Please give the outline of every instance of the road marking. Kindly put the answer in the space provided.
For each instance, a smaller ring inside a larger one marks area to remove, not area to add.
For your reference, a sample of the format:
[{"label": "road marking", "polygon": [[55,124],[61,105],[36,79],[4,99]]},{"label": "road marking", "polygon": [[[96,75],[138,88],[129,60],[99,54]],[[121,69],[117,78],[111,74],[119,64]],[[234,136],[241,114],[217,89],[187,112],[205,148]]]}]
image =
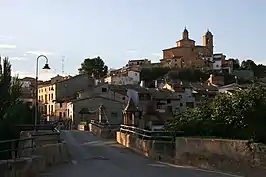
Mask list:
[{"label": "road marking", "polygon": [[165,164],[169,166],[183,168],[189,168],[194,169],[198,171],[208,172],[209,173],[213,173],[225,175],[229,177],[245,177],[243,176],[237,175],[226,173],[221,172],[217,171],[210,170],[197,168],[196,167],[188,166],[181,166],[168,163],[164,162],[159,162],[157,163],[164,164]]}]

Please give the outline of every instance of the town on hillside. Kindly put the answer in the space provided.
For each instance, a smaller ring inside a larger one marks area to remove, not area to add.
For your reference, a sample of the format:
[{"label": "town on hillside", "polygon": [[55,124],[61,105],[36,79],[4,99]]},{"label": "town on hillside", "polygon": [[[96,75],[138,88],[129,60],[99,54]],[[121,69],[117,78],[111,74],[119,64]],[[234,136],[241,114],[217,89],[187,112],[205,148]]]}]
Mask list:
[{"label": "town on hillside", "polygon": [[[229,58],[223,53],[214,53],[213,48],[214,35],[208,30],[203,36],[203,45],[195,45],[195,41],[189,38],[189,31],[185,28],[182,34],[182,39],[176,41],[176,46],[162,50],[162,58],[156,64],[147,59],[130,60],[118,69],[109,69],[101,57],[85,58],[78,70],[79,74],[73,76],[58,75],[44,81],[38,80],[38,69],[36,69],[36,78],[27,77],[23,78],[12,77],[12,65],[8,58],[0,58],[0,160],[4,159],[0,164],[1,173],[5,176],[37,176],[40,172],[50,176],[86,176],[90,174],[97,176],[109,176],[114,174],[118,176],[127,176],[133,172],[139,171],[137,176],[209,176],[216,177],[219,172],[239,175],[255,177],[265,177],[266,162],[266,87],[266,66],[256,63],[250,59],[241,62],[237,59]],[[41,57],[47,60],[43,69],[50,69],[48,58],[44,55],[39,55],[36,60]],[[182,168],[182,166],[205,168],[201,175],[199,170],[193,172],[194,168]],[[132,150],[144,156],[135,155]]]},{"label": "town on hillside", "polygon": [[[207,101],[214,99],[216,95],[220,93],[233,94],[236,89],[243,89],[253,86],[265,86],[266,82],[266,66],[261,65],[257,65],[251,60],[247,60],[239,63],[238,59],[226,58],[225,53],[214,53],[213,48],[214,35],[208,30],[203,36],[203,45],[195,45],[195,41],[189,37],[189,31],[185,28],[182,34],[182,39],[176,41],[175,46],[162,50],[163,54],[163,58],[157,63],[153,63],[148,59],[131,60],[119,69],[112,70],[108,70],[101,58],[85,59],[80,70],[80,74],[75,76],[62,76],[58,75],[47,81],[38,81],[38,95],[39,109],[42,115],[41,120],[46,121],[71,120],[73,129],[85,128],[93,120],[110,124],[123,124],[153,130],[163,130],[165,124],[186,111],[190,108],[195,108],[200,106]],[[32,105],[34,101],[34,92],[36,85],[34,78],[25,77],[21,79],[22,85],[22,94],[21,99]],[[102,61],[102,68],[98,68],[94,65],[96,60]],[[126,112],[134,112],[127,116]],[[86,64],[92,66],[86,67]]]}]

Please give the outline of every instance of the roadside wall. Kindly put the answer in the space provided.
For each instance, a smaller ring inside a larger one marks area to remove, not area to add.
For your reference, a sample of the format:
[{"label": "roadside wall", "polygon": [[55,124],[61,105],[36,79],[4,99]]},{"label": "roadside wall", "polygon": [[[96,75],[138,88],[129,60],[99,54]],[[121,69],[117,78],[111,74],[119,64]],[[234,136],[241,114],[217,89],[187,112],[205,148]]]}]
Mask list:
[{"label": "roadside wall", "polygon": [[38,174],[44,171],[48,168],[56,164],[57,164],[69,161],[68,156],[67,149],[65,143],[59,143],[57,144],[48,144],[41,147],[36,148],[32,153],[32,157],[23,157],[18,159],[12,160],[4,160],[0,161],[0,167],[1,177],[37,177]]},{"label": "roadside wall", "polygon": [[215,170],[219,170],[225,172],[242,175],[254,177],[260,177],[265,176],[266,172],[266,145],[254,143],[252,144],[248,143],[248,141],[235,140],[215,139],[188,138],[176,138],[176,146],[175,163],[181,165],[188,165],[203,168]]},{"label": "roadside wall", "polygon": [[175,142],[151,140],[143,140],[136,137],[136,135],[123,133],[119,131],[116,138],[117,142],[135,151],[151,158],[177,164],[177,165],[192,166],[211,170],[215,170],[250,177],[265,177],[266,171],[266,145],[253,143],[253,144],[248,143],[248,141],[233,140],[215,139],[187,138],[178,137]]},{"label": "roadside wall", "polygon": [[161,160],[169,162],[173,162],[173,157],[175,153],[175,147],[174,149],[175,144],[174,142],[168,141],[148,140],[139,139],[139,138],[131,134],[121,133],[123,132],[117,132],[116,135],[116,139],[118,143],[123,145],[139,153],[157,160]]}]

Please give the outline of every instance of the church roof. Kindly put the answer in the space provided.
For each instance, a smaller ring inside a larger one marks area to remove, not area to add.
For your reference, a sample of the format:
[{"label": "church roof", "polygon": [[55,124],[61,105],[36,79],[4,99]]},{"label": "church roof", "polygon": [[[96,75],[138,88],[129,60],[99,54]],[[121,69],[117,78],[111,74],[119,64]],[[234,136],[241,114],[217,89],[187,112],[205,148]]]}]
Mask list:
[{"label": "church roof", "polygon": [[138,111],[138,110],[135,104],[131,98],[130,99],[127,104],[124,110],[124,111],[129,112],[134,112]]}]

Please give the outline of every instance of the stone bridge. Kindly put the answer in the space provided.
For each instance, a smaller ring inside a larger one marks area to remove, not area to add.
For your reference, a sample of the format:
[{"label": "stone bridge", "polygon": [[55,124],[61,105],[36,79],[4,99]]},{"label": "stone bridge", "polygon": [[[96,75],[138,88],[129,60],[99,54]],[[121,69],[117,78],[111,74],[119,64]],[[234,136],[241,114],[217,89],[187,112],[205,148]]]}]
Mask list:
[{"label": "stone bridge", "polygon": [[73,130],[74,131],[62,131],[61,133],[66,143],[70,156],[70,163],[59,165],[41,174],[39,177],[57,177],[61,176],[68,177],[85,177],[89,176],[106,177],[164,177],[174,177],[178,176],[183,177],[220,177],[237,176],[213,171],[203,170],[186,166],[179,166],[168,163],[160,162],[136,153],[119,144],[114,140],[106,140],[92,134],[90,132]]}]

